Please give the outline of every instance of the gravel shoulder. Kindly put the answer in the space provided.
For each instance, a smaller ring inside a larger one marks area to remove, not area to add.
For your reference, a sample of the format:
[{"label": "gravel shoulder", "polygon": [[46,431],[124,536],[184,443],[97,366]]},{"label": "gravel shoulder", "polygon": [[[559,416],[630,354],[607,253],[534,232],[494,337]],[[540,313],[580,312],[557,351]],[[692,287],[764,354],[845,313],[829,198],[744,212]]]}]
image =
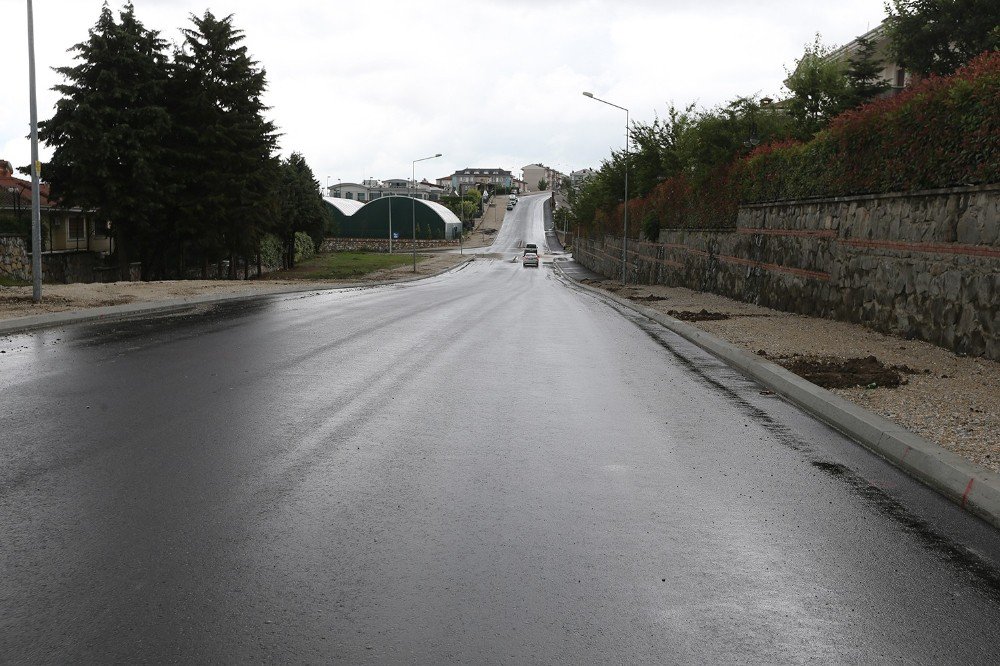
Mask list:
[{"label": "gravel shoulder", "polygon": [[265,278],[258,280],[182,280],[178,281],[52,284],[43,284],[41,304],[32,303],[32,287],[0,287],[0,321],[54,312],[65,312],[107,306],[157,302],[195,296],[220,295],[248,295],[279,293],[303,287],[336,288],[378,282],[404,281],[430,276],[457,265],[470,257],[454,253],[440,252],[428,255],[417,263],[415,274],[411,264],[392,269],[376,271],[355,279],[319,281]]},{"label": "gravel shoulder", "polygon": [[620,284],[605,280],[587,282],[689,323],[718,337],[782,365],[820,365],[842,369],[841,373],[832,373],[837,380],[851,377],[849,360],[875,358],[883,368],[894,369],[902,382],[894,388],[865,375],[863,385],[828,389],[834,393],[897,424],[989,470],[1000,473],[1000,363],[981,358],[963,357],[928,343],[886,335],[855,324],[791,314],[688,289],[654,285],[623,288]]}]

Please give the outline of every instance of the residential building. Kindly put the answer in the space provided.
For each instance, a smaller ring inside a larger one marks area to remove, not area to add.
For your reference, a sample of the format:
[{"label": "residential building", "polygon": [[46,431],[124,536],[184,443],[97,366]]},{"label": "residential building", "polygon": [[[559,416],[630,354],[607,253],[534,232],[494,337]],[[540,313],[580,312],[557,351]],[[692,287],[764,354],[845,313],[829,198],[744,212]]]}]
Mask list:
[{"label": "residential building", "polygon": [[[49,197],[49,184],[41,183],[39,189],[42,252],[78,251],[110,252],[112,248],[111,232],[108,223],[101,221],[95,213],[76,207],[63,207]],[[11,163],[0,158],[0,217],[3,227],[11,231],[23,229],[25,233],[29,233],[32,213],[32,181],[15,177]]]},{"label": "residential building", "polygon": [[911,75],[894,60],[889,52],[889,38],[885,31],[886,23],[883,23],[852,41],[829,54],[827,59],[843,63],[846,68],[850,59],[858,57],[860,53],[860,45],[859,40],[866,40],[872,43],[874,50],[873,57],[881,66],[880,76],[885,81],[889,83],[893,92],[898,92],[911,82]]},{"label": "residential building", "polygon": [[538,182],[543,179],[547,182],[548,189],[558,189],[565,175],[553,168],[539,163],[522,166],[522,178],[527,188],[523,191],[534,191],[538,189]]},{"label": "residential building", "polygon": [[451,186],[454,191],[463,194],[470,189],[475,188],[481,191],[492,190],[498,188],[510,188],[512,183],[512,172],[499,168],[465,168],[454,173],[451,178]]},{"label": "residential building", "polygon": [[597,173],[595,169],[591,168],[586,168],[570,172],[570,180],[573,187],[578,188]]},{"label": "residential building", "polygon": [[375,179],[365,179],[361,183],[341,182],[336,185],[331,185],[328,190],[328,196],[336,198],[340,198],[364,203],[388,196],[414,196],[419,200],[439,201],[441,197],[448,193],[447,189],[425,179],[413,187],[410,179],[390,179],[383,181]]}]

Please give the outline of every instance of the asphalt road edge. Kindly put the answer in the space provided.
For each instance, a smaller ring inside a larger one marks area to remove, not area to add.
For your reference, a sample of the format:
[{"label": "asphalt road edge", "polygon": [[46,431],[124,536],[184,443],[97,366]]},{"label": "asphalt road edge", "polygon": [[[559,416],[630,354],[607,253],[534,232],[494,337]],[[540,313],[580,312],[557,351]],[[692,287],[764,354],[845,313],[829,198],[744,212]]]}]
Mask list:
[{"label": "asphalt road edge", "polygon": [[187,310],[197,306],[247,301],[298,293],[321,292],[404,284],[434,277],[459,269],[474,260],[476,256],[471,256],[456,264],[435,273],[411,278],[390,281],[301,286],[291,286],[287,289],[251,294],[213,294],[158,301],[150,301],[57,312],[0,320],[0,335],[9,335],[73,324],[117,320],[136,316],[165,314]]},{"label": "asphalt road edge", "polygon": [[736,368],[787,399],[956,503],[963,509],[980,517],[996,527],[1000,527],[1000,476],[973,463],[868,410],[846,400],[806,380],[778,365],[694,326],[606,291],[574,280],[559,269],[560,274],[581,287],[651,319]]}]

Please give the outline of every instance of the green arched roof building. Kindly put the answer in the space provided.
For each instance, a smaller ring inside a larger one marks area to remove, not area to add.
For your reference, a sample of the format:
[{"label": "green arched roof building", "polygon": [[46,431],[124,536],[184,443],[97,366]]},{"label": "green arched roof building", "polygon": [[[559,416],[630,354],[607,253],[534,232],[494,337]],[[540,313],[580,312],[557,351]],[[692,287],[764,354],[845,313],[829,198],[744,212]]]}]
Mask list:
[{"label": "green arched roof building", "polygon": [[392,237],[402,239],[413,238],[414,222],[417,239],[455,240],[461,232],[462,223],[452,211],[439,203],[402,196],[388,196],[363,204],[356,201],[327,197],[323,199],[332,212],[335,220],[335,237],[348,238],[390,238],[390,224]]}]

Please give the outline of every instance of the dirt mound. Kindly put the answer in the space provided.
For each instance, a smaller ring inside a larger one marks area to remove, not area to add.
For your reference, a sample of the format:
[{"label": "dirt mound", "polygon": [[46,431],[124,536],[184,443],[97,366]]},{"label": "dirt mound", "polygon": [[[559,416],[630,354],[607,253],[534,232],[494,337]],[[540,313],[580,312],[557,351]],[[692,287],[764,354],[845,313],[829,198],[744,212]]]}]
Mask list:
[{"label": "dirt mound", "polygon": [[703,308],[700,312],[669,310],[667,314],[679,320],[694,322],[702,321],[723,320],[731,318],[729,314],[718,312],[710,312]]},{"label": "dirt mound", "polygon": [[666,297],[654,295],[655,294],[649,294],[647,295],[635,295],[629,296],[630,300],[637,301],[646,302],[650,302],[666,300]]},{"label": "dirt mound", "polygon": [[809,357],[795,357],[777,361],[786,369],[824,388],[850,388],[854,387],[879,388],[895,388],[907,383],[904,374],[916,374],[914,370],[905,366],[887,366],[873,356],[862,358],[844,359]]}]

